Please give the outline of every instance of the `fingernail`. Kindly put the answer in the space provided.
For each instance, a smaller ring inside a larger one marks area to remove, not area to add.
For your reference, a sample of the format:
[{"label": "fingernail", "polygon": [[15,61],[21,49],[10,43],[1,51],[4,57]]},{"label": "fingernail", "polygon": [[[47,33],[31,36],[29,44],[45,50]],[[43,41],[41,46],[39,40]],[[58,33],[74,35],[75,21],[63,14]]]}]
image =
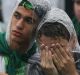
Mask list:
[{"label": "fingernail", "polygon": [[48,46],[45,46],[45,48],[48,52]]},{"label": "fingernail", "polygon": [[43,43],[42,46],[44,45]]},{"label": "fingernail", "polygon": [[48,49],[48,46],[45,46],[46,49]]},{"label": "fingernail", "polygon": [[55,46],[55,44],[52,44],[52,46]]},{"label": "fingernail", "polygon": [[59,43],[56,43],[56,45],[59,45]]}]

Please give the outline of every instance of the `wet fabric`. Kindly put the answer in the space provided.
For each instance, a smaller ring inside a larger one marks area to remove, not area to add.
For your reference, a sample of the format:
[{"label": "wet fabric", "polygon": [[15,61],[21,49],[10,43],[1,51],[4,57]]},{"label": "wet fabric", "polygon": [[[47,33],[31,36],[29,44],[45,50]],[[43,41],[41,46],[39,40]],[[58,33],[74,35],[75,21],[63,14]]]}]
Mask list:
[{"label": "wet fabric", "polygon": [[[30,44],[28,50],[26,49],[28,51],[26,54],[26,52],[22,55],[17,52],[14,50],[14,51],[9,48],[10,42],[10,36],[9,38],[10,34],[10,30],[11,24],[12,16],[11,16],[7,29],[6,33],[2,33],[4,32],[0,33],[0,55],[4,58],[6,65],[6,71],[8,74],[9,75],[26,75],[24,73],[25,69],[25,65],[27,65],[27,62],[30,57],[35,53],[36,53],[36,48],[35,39],[32,39],[30,42]],[[40,12],[41,12],[41,14],[39,16],[41,18],[44,16],[47,11],[48,10],[50,9],[46,8],[48,9],[44,8],[46,3],[48,7],[48,5],[50,5],[48,1],[46,0],[35,0],[33,3],[33,0],[32,1],[30,0],[25,0],[28,1],[32,4],[33,7],[35,4],[35,8],[37,8],[37,6],[41,7],[40,8],[39,10],[35,9],[37,10],[34,12],[37,12],[37,16],[39,11]],[[13,16],[13,14],[22,0],[18,0],[12,14]],[[47,2],[44,4],[43,6],[43,2]],[[44,13],[42,13],[43,10],[44,11],[46,12]],[[31,37],[34,38],[34,37],[35,36]]]},{"label": "wet fabric", "polygon": [[[63,24],[61,25],[65,26],[68,31],[70,35],[70,40],[73,40],[71,38],[73,37],[76,41],[74,42],[76,42],[73,50],[72,51],[72,52],[74,56],[76,66],[79,71],[80,71],[80,51],[79,44],[77,38],[76,31],[75,30],[72,22],[68,15],[66,14],[67,13],[62,10],[58,8],[51,8],[53,9],[47,12],[47,13],[39,25],[37,31],[38,32],[43,25],[48,22],[51,23],[57,22]],[[38,35],[38,34],[37,33],[37,35]]]}]

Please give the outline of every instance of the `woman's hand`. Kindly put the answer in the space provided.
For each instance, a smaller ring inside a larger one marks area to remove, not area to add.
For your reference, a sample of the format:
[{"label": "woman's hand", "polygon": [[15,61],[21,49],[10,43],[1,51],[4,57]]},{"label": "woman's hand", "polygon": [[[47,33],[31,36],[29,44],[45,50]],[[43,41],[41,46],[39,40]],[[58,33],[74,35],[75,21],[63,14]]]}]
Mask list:
[{"label": "woman's hand", "polygon": [[52,59],[58,70],[61,74],[62,75],[78,75],[74,62],[74,61],[69,51],[67,50],[63,50],[65,49],[61,46],[59,45],[61,44],[58,44],[54,45],[51,49],[51,51],[53,55],[51,56],[53,56]]},{"label": "woman's hand", "polygon": [[46,75],[58,75],[58,72],[53,62],[52,58],[52,54],[50,50],[49,51],[47,45],[45,48],[44,44],[42,47],[41,45],[41,65],[45,74]]}]

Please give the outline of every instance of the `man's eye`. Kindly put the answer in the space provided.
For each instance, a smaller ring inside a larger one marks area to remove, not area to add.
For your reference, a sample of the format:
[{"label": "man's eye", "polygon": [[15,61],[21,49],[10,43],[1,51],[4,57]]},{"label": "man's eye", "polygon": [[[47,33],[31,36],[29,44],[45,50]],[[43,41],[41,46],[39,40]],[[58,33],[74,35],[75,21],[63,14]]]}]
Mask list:
[{"label": "man's eye", "polygon": [[26,23],[30,24],[34,23],[33,22],[31,18],[27,18],[25,19]]},{"label": "man's eye", "polygon": [[20,19],[22,17],[20,15],[16,14],[14,14],[14,15],[16,19]]}]

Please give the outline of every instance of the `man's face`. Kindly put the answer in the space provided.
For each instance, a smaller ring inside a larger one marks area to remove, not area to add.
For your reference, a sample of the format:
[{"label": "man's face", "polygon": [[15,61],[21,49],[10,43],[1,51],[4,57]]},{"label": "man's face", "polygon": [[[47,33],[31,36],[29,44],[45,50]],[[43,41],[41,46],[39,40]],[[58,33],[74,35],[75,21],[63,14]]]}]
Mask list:
[{"label": "man's face", "polygon": [[58,37],[54,38],[48,37],[44,35],[41,35],[40,39],[38,39],[39,43],[39,45],[45,44],[44,45],[49,47],[50,48],[52,44],[56,45],[57,43],[61,45],[64,49],[66,49],[68,45],[68,41],[67,40],[62,38],[63,37]]},{"label": "man's face", "polygon": [[10,42],[16,44],[20,43],[21,44],[25,44],[23,43],[28,44],[29,41],[31,37],[33,29],[34,28],[36,24],[37,16],[34,12],[33,10],[27,9],[22,6],[18,6],[17,10],[15,11],[12,17],[11,25],[10,34]]},{"label": "man's face", "polygon": [[75,0],[74,5],[74,11],[75,15],[79,22],[80,22],[80,0]]}]

